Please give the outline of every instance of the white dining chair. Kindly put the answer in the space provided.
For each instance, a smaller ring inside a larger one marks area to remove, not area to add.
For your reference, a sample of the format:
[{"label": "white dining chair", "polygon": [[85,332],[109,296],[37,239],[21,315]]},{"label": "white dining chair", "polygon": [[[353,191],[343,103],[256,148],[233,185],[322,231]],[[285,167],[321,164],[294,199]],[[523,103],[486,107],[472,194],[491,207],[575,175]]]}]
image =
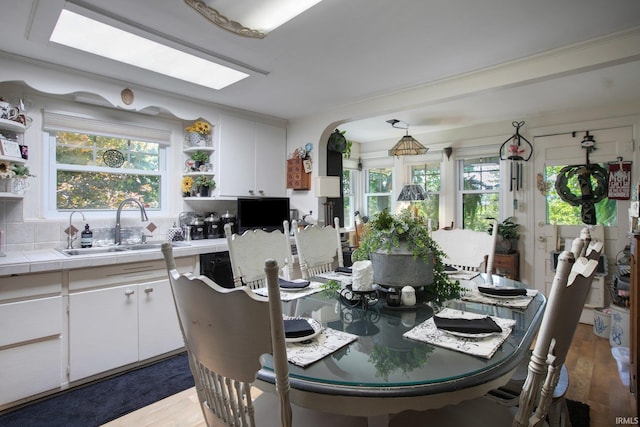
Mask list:
[{"label": "white dining chair", "polygon": [[306,279],[312,276],[333,271],[338,267],[344,267],[342,247],[340,236],[339,218],[334,218],[334,226],[328,226],[322,227],[315,225],[306,226],[303,230],[299,228],[296,220],[292,223],[302,277]]},{"label": "white dining chair", "polygon": [[445,255],[443,262],[447,265],[456,268],[460,270],[484,272],[491,273],[494,264],[496,243],[498,236],[498,221],[494,220],[492,226],[492,234],[490,235],[485,231],[478,231],[467,229],[439,229],[432,232],[431,237],[438,245]]},{"label": "white dining chair", "polygon": [[[549,423],[551,427],[557,427],[566,425],[565,420],[568,420],[568,412],[564,398],[569,386],[569,373],[564,363],[561,368],[560,375],[556,386],[553,392],[553,399],[550,406],[549,413]],[[519,404],[519,398],[522,387],[526,379],[528,372],[528,360],[520,364],[520,365],[508,384],[490,392],[488,396],[493,398],[496,402],[507,405],[515,406]],[[593,260],[598,261],[603,250],[604,245],[602,241],[591,240],[589,241],[587,250],[583,252],[583,247],[585,243],[585,234],[581,232],[581,237],[578,237],[572,241],[571,252],[575,258],[581,258],[575,254],[585,253],[587,260]],[[593,274],[597,273],[597,267]]]},{"label": "white dining chair", "polygon": [[549,414],[551,424],[562,425],[562,420],[556,419],[567,415],[566,410],[562,411],[564,399],[554,398],[554,391],[559,381],[563,365],[597,268],[597,261],[581,257],[576,259],[571,251],[565,251],[560,254],[547,305],[528,366],[528,373],[518,397],[518,406],[501,404],[491,397],[483,397],[469,400],[439,409],[426,411],[406,411],[392,417],[390,426],[397,427],[412,425],[451,425],[498,426],[542,426]]},{"label": "white dining chair", "polygon": [[[171,244],[165,243],[162,248],[179,321],[188,355],[190,368],[194,378],[197,397],[207,426],[282,427],[298,426],[313,427],[366,427],[366,418],[332,414],[303,408],[291,403],[287,355],[278,277],[279,268],[275,260],[266,260],[263,264],[269,298],[256,295],[249,287],[222,288],[205,276],[177,272]],[[264,392],[252,385],[261,366],[261,359],[263,354],[272,354],[276,380],[274,393]]]},{"label": "white dining chair", "polygon": [[264,260],[273,258],[281,268],[281,275],[289,279],[294,279],[291,245],[289,234],[289,222],[285,220],[283,224],[283,231],[277,230],[269,232],[262,230],[249,230],[240,235],[232,233],[230,224],[225,224],[224,229],[228,247],[234,282],[234,286],[248,286],[253,289],[266,286],[266,276],[264,270]]}]

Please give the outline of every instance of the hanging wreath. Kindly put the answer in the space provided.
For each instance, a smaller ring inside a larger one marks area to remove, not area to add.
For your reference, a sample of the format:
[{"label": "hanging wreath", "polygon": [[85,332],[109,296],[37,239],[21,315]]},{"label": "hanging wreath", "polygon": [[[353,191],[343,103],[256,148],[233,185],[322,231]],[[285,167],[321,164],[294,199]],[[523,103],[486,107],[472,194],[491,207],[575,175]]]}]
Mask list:
[{"label": "hanging wreath", "polygon": [[[555,185],[556,190],[560,198],[573,206],[581,206],[581,213],[582,219],[585,224],[596,225],[595,208],[595,204],[601,201],[607,196],[608,182],[608,172],[601,166],[597,164],[586,164],[584,165],[573,165],[567,166],[561,169],[556,180]],[[569,180],[575,175],[577,178],[581,194],[574,194],[568,187]],[[595,188],[593,188],[592,179],[595,181]]]}]

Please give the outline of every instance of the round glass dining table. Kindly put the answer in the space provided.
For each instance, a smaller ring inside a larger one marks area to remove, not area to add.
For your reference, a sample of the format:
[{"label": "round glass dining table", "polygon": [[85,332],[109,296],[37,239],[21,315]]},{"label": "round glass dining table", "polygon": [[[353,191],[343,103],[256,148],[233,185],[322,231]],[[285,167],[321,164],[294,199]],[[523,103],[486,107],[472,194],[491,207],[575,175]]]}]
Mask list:
[{"label": "round glass dining table", "polygon": [[[325,327],[357,335],[357,339],[349,344],[304,368],[289,363],[290,393],[291,401],[300,406],[323,411],[369,418],[369,425],[386,425],[388,415],[406,410],[426,410],[445,406],[481,396],[507,382],[517,367],[526,357],[540,325],[546,301],[539,291],[525,309],[459,300],[448,301],[444,306],[467,312],[515,320],[515,325],[511,333],[490,358],[484,358],[439,346],[403,337],[404,333],[432,317],[439,309],[422,302],[413,307],[389,307],[384,298],[365,307],[346,301],[334,292],[322,291],[295,300],[283,302],[283,315],[312,317]],[[271,356],[266,356],[255,386],[265,390],[274,391],[274,376]],[[525,284],[493,275],[493,286],[525,288]],[[483,285],[487,276],[482,274],[472,279],[476,284]]]}]

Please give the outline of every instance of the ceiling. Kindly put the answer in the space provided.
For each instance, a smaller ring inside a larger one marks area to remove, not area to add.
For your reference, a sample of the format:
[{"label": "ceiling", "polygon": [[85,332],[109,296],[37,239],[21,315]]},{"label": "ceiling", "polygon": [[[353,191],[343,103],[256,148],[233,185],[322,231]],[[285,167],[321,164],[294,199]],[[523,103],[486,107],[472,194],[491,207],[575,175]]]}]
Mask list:
[{"label": "ceiling", "polygon": [[[423,1],[415,0],[325,0],[270,33],[263,39],[244,38],[215,26],[180,0],[74,0],[70,3],[120,22],[120,26],[203,57],[216,57],[233,66],[249,72],[250,77],[217,91],[87,54],[49,42],[48,38],[60,10],[68,3],[63,0],[0,0],[0,26],[3,30],[0,50],[124,81],[130,85],[157,89],[289,120],[320,114],[417,88],[428,91],[428,85],[477,72],[618,32],[640,28],[640,1],[636,0],[482,0]],[[640,57],[630,57],[624,60],[555,74],[551,77],[494,84],[491,90],[460,92],[454,98],[380,110],[374,117],[365,117],[340,126],[353,141],[366,142],[402,135],[402,131],[390,127],[386,120],[396,118],[411,125],[410,132],[416,134],[577,108],[596,107],[640,101]],[[206,0],[211,7],[217,7],[216,0]]]}]

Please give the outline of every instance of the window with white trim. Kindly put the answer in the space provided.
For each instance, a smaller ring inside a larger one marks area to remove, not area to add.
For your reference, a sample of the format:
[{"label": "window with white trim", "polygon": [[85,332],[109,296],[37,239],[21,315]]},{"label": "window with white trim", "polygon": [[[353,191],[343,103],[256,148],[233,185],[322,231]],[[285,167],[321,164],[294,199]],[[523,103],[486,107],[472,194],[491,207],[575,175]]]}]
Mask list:
[{"label": "window with white trim", "polygon": [[459,160],[458,167],[459,174],[458,185],[459,202],[462,214],[462,228],[480,231],[487,231],[488,218],[500,218],[500,159],[496,156],[491,157],[479,157]]},{"label": "window with white trim", "polygon": [[352,169],[344,168],[342,178],[343,199],[344,207],[344,227],[347,229],[351,229],[355,226],[354,222],[355,214],[357,210],[357,201],[358,191],[357,180],[359,175],[357,169]]},{"label": "window with white trim", "polygon": [[412,201],[411,204],[417,206],[419,211],[427,218],[431,219],[435,225],[439,224],[439,210],[441,186],[441,168],[440,162],[436,162],[419,165],[412,165],[410,168],[410,182],[413,184],[421,184],[427,193],[425,200],[419,201]]},{"label": "window with white trim", "polygon": [[387,167],[382,167],[378,168],[370,168],[366,170],[365,189],[365,197],[366,215],[371,217],[387,208],[388,212],[393,212],[392,188],[392,180],[393,176],[392,169]]},{"label": "window with white trim", "polygon": [[50,155],[48,188],[50,196],[48,201],[49,211],[62,212],[71,211],[76,209],[86,211],[114,211],[122,200],[132,197],[139,199],[149,210],[162,210],[166,171],[165,144],[151,140],[159,135],[168,143],[170,132],[145,128],[119,123],[106,123],[99,120],[80,118],[76,121],[71,121],[72,116],[55,113],[45,113],[45,127],[47,131]]}]

